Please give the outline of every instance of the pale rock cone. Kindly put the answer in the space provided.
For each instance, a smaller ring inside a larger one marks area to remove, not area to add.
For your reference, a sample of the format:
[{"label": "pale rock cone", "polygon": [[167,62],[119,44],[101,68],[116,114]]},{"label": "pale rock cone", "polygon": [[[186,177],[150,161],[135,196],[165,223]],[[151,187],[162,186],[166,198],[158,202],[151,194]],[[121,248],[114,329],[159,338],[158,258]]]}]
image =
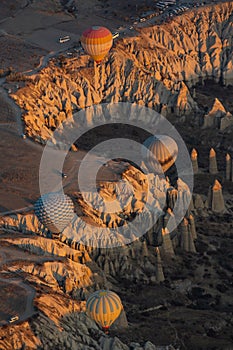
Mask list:
[{"label": "pale rock cone", "polygon": [[128,327],[128,323],[126,314],[124,310],[125,309],[122,309],[121,314],[119,316],[116,320],[111,327],[112,330],[115,330],[124,329]]},{"label": "pale rock cone", "polygon": [[181,224],[181,248],[186,251],[189,252],[196,252],[196,249],[194,244],[192,235],[189,229],[189,226],[188,221],[185,217]]},{"label": "pale rock cone", "polygon": [[226,180],[230,180],[231,178],[231,162],[232,164],[231,156],[228,154],[226,154]]},{"label": "pale rock cone", "polygon": [[213,186],[209,188],[208,203],[209,207],[213,212],[218,213],[224,212],[226,210],[223,196],[222,191],[222,187],[219,181],[216,179]]},{"label": "pale rock cone", "polygon": [[220,124],[221,120],[226,114],[227,113],[224,107],[220,101],[219,101],[216,97],[212,106],[204,117],[204,121],[203,128],[210,127],[215,127],[220,128]]},{"label": "pale rock cone", "polygon": [[129,251],[130,257],[134,259],[136,256],[135,250],[134,247],[131,247]]},{"label": "pale rock cone", "polygon": [[188,233],[189,233],[189,252],[196,253],[196,249],[195,244],[193,240],[192,233],[191,235],[190,229]]},{"label": "pale rock cone", "polygon": [[170,238],[170,234],[168,230],[165,228],[166,229],[162,229],[162,234],[163,242],[161,248],[161,253],[163,257],[173,257],[175,255],[172,243]]},{"label": "pale rock cone", "polygon": [[160,248],[156,247],[156,278],[157,282],[163,282],[165,278],[164,277],[163,269],[162,264],[162,262],[159,249]]},{"label": "pale rock cone", "polygon": [[196,240],[197,238],[197,234],[196,229],[195,222],[194,218],[192,214],[191,213],[189,217],[190,231],[192,235],[193,240]]},{"label": "pale rock cone", "polygon": [[147,232],[147,238],[150,245],[152,245],[154,240],[154,229],[152,226]]},{"label": "pale rock cone", "polygon": [[178,192],[175,188],[171,187],[173,188],[169,188],[167,192],[167,204],[169,208],[173,209],[175,205],[177,199],[178,193]]},{"label": "pale rock cone", "polygon": [[163,228],[166,228],[170,218],[172,214],[172,212],[171,208],[168,208],[167,211],[163,217]]},{"label": "pale rock cone", "polygon": [[188,223],[187,219],[185,219],[181,222],[180,226],[181,232],[181,248],[186,251],[189,251],[188,233]]},{"label": "pale rock cone", "polygon": [[231,172],[231,180],[233,183],[233,161],[232,159]]},{"label": "pale rock cone", "polygon": [[191,154],[191,158],[193,169],[193,173],[196,174],[198,173],[198,154],[195,148],[193,148]]},{"label": "pale rock cone", "polygon": [[192,196],[190,190],[188,186],[182,179],[178,178],[177,181],[178,196],[177,197],[178,203],[178,208],[179,212],[185,214],[186,212],[188,216],[190,213],[191,207],[193,207],[192,198]]},{"label": "pale rock cone", "polygon": [[214,149],[212,147],[209,154],[209,172],[210,174],[214,174],[218,173],[217,162],[216,157],[216,153]]},{"label": "pale rock cone", "polygon": [[176,223],[175,217],[171,209],[172,208],[168,208],[166,213],[163,217],[163,228],[167,228],[169,231],[170,232],[171,232],[176,229],[177,226]]},{"label": "pale rock cone", "polygon": [[173,249],[176,249],[179,245],[179,240],[177,234],[173,237],[172,242]]},{"label": "pale rock cone", "polygon": [[142,243],[141,252],[141,256],[146,257],[148,257],[149,253],[148,254],[148,249],[146,241],[144,240]]},{"label": "pale rock cone", "polygon": [[203,209],[204,207],[203,199],[202,199],[201,195],[197,194],[195,194],[194,201],[194,208],[197,209]]}]

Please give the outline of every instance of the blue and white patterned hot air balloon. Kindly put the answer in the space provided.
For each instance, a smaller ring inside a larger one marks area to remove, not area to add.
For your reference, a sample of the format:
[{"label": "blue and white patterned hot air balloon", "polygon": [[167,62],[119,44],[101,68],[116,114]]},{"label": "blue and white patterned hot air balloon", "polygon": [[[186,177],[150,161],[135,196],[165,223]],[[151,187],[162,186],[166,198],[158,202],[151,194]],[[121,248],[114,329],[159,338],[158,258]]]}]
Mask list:
[{"label": "blue and white patterned hot air balloon", "polygon": [[58,233],[62,232],[73,218],[74,216],[74,205],[70,197],[62,193],[56,192],[52,192],[43,195],[37,200],[34,206],[35,213],[41,223],[48,229],[53,233]]}]

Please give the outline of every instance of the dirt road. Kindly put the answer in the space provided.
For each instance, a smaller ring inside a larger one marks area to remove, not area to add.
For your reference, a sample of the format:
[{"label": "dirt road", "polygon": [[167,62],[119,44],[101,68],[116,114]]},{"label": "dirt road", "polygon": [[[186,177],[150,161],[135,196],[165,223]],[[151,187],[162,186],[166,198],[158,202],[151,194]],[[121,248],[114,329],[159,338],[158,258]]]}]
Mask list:
[{"label": "dirt road", "polygon": [[33,301],[35,294],[35,290],[27,284],[25,284],[22,280],[16,279],[8,279],[0,278],[1,282],[9,284],[13,284],[16,288],[23,288],[25,291],[26,304],[25,308],[23,312],[19,313],[17,311],[19,305],[15,305],[14,309],[15,313],[15,315],[9,315],[8,319],[4,320],[0,320],[0,326],[2,326],[6,324],[8,324],[10,316],[11,317],[17,315],[19,316],[19,320],[13,323],[17,323],[25,320],[32,316],[34,313]]}]

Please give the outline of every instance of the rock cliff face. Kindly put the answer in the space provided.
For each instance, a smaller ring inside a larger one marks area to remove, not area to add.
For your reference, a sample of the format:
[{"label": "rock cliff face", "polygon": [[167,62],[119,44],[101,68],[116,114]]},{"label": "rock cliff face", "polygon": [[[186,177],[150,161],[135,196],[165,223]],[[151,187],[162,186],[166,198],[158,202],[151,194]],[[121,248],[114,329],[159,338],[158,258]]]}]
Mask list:
[{"label": "rock cliff face", "polygon": [[103,102],[129,101],[148,106],[165,115],[172,112],[178,115],[184,115],[197,112],[199,108],[190,93],[189,88],[197,82],[206,78],[212,78],[227,85],[232,83],[233,79],[232,44],[233,29],[232,24],[232,15],[233,3],[229,2],[194,10],[173,19],[172,23],[141,29],[138,37],[119,40],[104,63],[94,68],[88,56],[82,56],[72,59],[54,60],[36,76],[32,77],[28,85],[12,96],[21,108],[25,110],[24,119],[27,134],[40,142],[45,142],[55,128],[68,118],[72,116],[73,112],[85,107]]},{"label": "rock cliff face", "polygon": [[[148,341],[142,345],[132,342],[129,347],[116,337],[110,337],[105,335],[90,318],[87,317],[82,311],[85,307],[80,303],[76,303],[70,304],[59,296],[54,297],[46,296],[46,298],[41,297],[37,299],[37,304],[43,312],[41,312],[37,319],[37,322],[32,321],[31,326],[26,322],[19,326],[15,326],[13,334],[10,330],[5,330],[5,335],[7,335],[7,339],[0,340],[0,345],[2,350],[7,350],[11,349],[18,350],[22,349],[26,345],[27,350],[50,350],[54,349],[59,350],[95,350],[165,350],[169,348],[171,350],[175,349],[172,345],[168,346],[156,346]],[[57,309],[54,314],[54,304],[59,305],[64,317],[58,322],[59,313]],[[26,335],[28,338],[24,339]]]},{"label": "rock cliff face", "polygon": [[[120,276],[130,281],[141,281],[145,284],[157,282],[157,258],[155,254],[154,246],[161,246],[161,260],[175,256],[176,247],[180,247],[187,251],[195,251],[195,246],[191,234],[191,226],[188,209],[185,234],[182,223],[176,228],[176,216],[173,212],[177,199],[181,208],[188,208],[191,197],[188,187],[181,179],[177,180],[176,188],[171,186],[168,179],[161,178],[153,173],[146,175],[131,165],[122,172],[122,180],[116,183],[112,182],[104,182],[100,184],[99,197],[91,192],[87,193],[84,199],[79,192],[74,193],[75,201],[75,206],[80,214],[63,230],[59,237],[60,242],[49,239],[50,233],[40,225],[34,215],[30,214],[24,216],[19,214],[15,217],[7,217],[2,220],[2,226],[6,229],[13,228],[24,233],[34,233],[45,237],[36,237],[7,239],[7,242],[13,243],[22,249],[41,255],[51,254],[73,260],[66,267],[66,271],[62,271],[62,265],[57,262],[46,266],[35,268],[31,265],[24,266],[23,270],[38,277],[42,277],[56,288],[60,285],[55,276],[64,276],[61,284],[65,284],[67,278],[70,282],[64,290],[68,291],[73,290],[75,286],[79,289],[89,284],[90,271],[84,271],[87,276],[87,281],[83,280],[79,265],[94,261],[103,272],[105,276]],[[109,198],[114,199],[115,205],[114,209],[119,207],[119,212],[113,213],[106,206],[109,202]],[[137,215],[141,215],[138,222],[132,227],[130,223]],[[171,241],[169,233],[175,229],[176,240]],[[121,193],[120,197],[116,195],[117,190]],[[120,230],[125,225],[125,231]],[[163,265],[159,262],[161,271]],[[183,244],[184,238],[188,243]],[[89,205],[86,201],[88,195]],[[90,203],[95,203],[93,208]],[[128,194],[129,188],[132,193]],[[123,201],[127,197],[127,202]],[[143,233],[147,233],[143,238]],[[84,218],[88,218],[87,222]],[[193,224],[195,229],[194,219]]]},{"label": "rock cliff face", "polygon": [[209,127],[213,127],[218,128],[222,130],[226,129],[228,126],[233,125],[233,117],[231,113],[226,111],[226,110],[220,101],[219,101],[216,97],[212,106],[208,112],[208,114],[204,115],[203,120],[204,118],[203,128]]}]

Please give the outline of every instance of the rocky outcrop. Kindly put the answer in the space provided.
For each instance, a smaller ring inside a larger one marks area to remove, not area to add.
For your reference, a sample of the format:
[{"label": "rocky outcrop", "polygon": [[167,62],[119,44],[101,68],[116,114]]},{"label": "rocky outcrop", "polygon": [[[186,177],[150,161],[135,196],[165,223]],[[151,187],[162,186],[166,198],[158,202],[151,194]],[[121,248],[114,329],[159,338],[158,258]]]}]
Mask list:
[{"label": "rocky outcrop", "polygon": [[48,235],[48,229],[41,224],[38,219],[34,214],[28,214],[24,215],[20,214],[16,214],[14,215],[2,217],[0,219],[0,227],[4,227],[4,229],[16,231],[19,231],[23,233],[34,233],[44,235]]},{"label": "rocky outcrop", "polygon": [[193,239],[193,235],[192,235],[188,221],[185,217],[180,226],[181,230],[181,246],[184,251],[191,252],[196,252],[195,243],[194,245]]},{"label": "rocky outcrop", "polygon": [[216,153],[214,149],[212,147],[209,153],[209,172],[210,174],[214,174],[218,173],[217,161],[216,157]]},{"label": "rocky outcrop", "polygon": [[158,247],[156,247],[156,278],[157,282],[163,282],[165,279],[163,271],[162,260],[161,261],[160,251]]},{"label": "rocky outcrop", "polygon": [[73,350],[127,350],[159,350],[174,349],[172,345],[156,346],[148,341],[142,344],[132,342],[128,345],[124,343],[118,338],[105,335],[98,327],[93,320],[86,316],[85,312],[85,303],[82,302],[70,301],[58,294],[56,295],[43,295],[37,298],[36,303],[39,310],[36,322],[34,319],[31,323],[25,322],[15,326],[13,331],[6,328],[1,332],[0,344],[1,350],[12,350],[25,348],[29,350],[55,349],[60,350],[68,349]]},{"label": "rocky outcrop", "polygon": [[65,257],[75,262],[84,263],[88,262],[91,260],[87,251],[81,251],[77,249],[73,249],[64,244],[60,242],[57,242],[51,239],[41,237],[19,238],[14,237],[16,238],[12,239],[6,239],[7,242],[16,244],[19,247],[37,255],[45,255],[49,254],[60,257]]},{"label": "rocky outcrop", "polygon": [[162,257],[163,258],[174,257],[175,254],[174,251],[171,240],[169,232],[166,228],[164,229],[162,229],[162,234],[163,242],[161,248],[160,246],[160,250]]},{"label": "rocky outcrop", "polygon": [[232,164],[232,160],[230,155],[228,153],[226,156],[226,170],[225,172],[226,180],[230,180],[231,179],[231,175],[232,169],[231,170]]},{"label": "rocky outcrop", "polygon": [[209,110],[207,114],[203,116],[203,128],[212,127],[219,128],[217,129],[223,130],[230,126],[231,125],[233,125],[233,116],[228,112],[226,110],[222,104],[218,99],[219,98],[215,98],[215,99],[212,106]]},{"label": "rocky outcrop", "polygon": [[[65,262],[56,261],[54,262],[45,262],[40,265],[30,264],[26,264],[22,266],[20,270],[33,276],[34,276],[48,285],[55,291],[63,290],[65,293],[69,294],[77,290],[84,289],[91,286],[94,282],[91,280],[92,272],[88,267],[83,264],[73,262],[73,261],[68,260]],[[14,269],[12,268],[9,270],[14,271]]]},{"label": "rocky outcrop", "polygon": [[225,116],[226,115],[226,111],[224,107],[220,101],[219,101],[216,97],[212,106],[209,110],[207,114],[203,116],[204,121],[203,128],[210,127],[219,127],[221,118]]},{"label": "rocky outcrop", "polygon": [[[148,106],[163,114],[174,113],[178,115],[185,115],[198,112],[198,108],[189,91],[189,87],[201,79],[210,78],[229,84],[233,81],[233,68],[230,53],[232,33],[231,17],[232,11],[232,2],[202,8],[188,12],[183,16],[176,17],[171,23],[142,29],[138,37],[120,39],[104,63],[93,69],[93,64],[89,62],[88,56],[81,56],[74,60],[53,61],[37,75],[31,78],[26,87],[20,89],[12,96],[17,103],[24,111],[25,132],[39,142],[44,142],[52,135],[52,131],[65,120],[72,117],[73,112],[85,107],[103,102],[110,102],[127,101]],[[222,124],[221,128],[225,128],[231,118],[226,116],[221,119]]]},{"label": "rocky outcrop", "polygon": [[223,131],[228,128],[233,126],[233,117],[231,113],[229,112],[227,112],[225,116],[221,118],[220,123],[220,130]]},{"label": "rocky outcrop", "polygon": [[[61,324],[63,329],[60,333],[56,328],[49,324],[41,329],[38,327],[36,327],[42,341],[44,348],[48,348],[48,343],[53,343],[57,344],[56,347],[57,350],[68,349],[74,349],[87,350],[91,349],[100,350],[127,350],[131,349],[134,350],[139,349],[137,344],[135,343],[130,344],[130,347],[123,343],[119,338],[115,337],[109,337],[104,334],[97,326],[94,322],[83,313],[72,313],[63,318]],[[159,348],[148,342],[141,345],[141,349],[146,350],[152,349],[156,350]],[[45,319],[41,319],[41,321],[46,321]],[[164,348],[158,347],[162,350]]]},{"label": "rocky outcrop", "polygon": [[192,237],[193,240],[196,240],[197,238],[197,234],[196,229],[195,222],[194,218],[192,214],[191,213],[188,219],[189,219],[190,230]]},{"label": "rocky outcrop", "polygon": [[[152,173],[146,175],[131,165],[119,162],[118,166],[124,169],[121,181],[101,183],[99,189],[100,196],[92,192],[84,193],[89,202],[87,203],[82,193],[74,192],[75,204],[78,208],[79,214],[63,231],[60,235],[52,239],[48,231],[43,231],[33,214],[9,216],[2,219],[2,225],[5,230],[12,228],[23,233],[38,234],[33,236],[8,238],[7,242],[16,245],[20,248],[42,256],[50,255],[67,258],[78,264],[91,264],[94,260],[106,276],[121,276],[130,281],[140,281],[145,284],[160,282],[164,280],[162,264],[161,260],[174,257],[174,250],[178,244],[176,236],[169,234],[177,228],[176,215],[173,209],[176,205],[176,201],[179,200],[179,209],[184,216],[188,208],[191,196],[188,186],[179,178],[175,188],[170,185],[169,180]],[[62,267],[57,263],[48,266],[46,274],[45,265],[34,269],[29,265],[25,267],[26,271],[39,277],[43,276],[53,283],[54,269],[58,271]],[[75,287],[74,278],[71,276],[61,282],[64,289],[71,292]],[[109,198],[114,199],[117,212],[108,213]],[[135,215],[139,215],[137,225],[133,224]],[[195,224],[192,217],[192,230],[194,236]],[[155,246],[159,247],[160,251],[155,254]],[[122,232],[122,227],[126,229]],[[34,222],[35,226],[33,231]]]},{"label": "rocky outcrop", "polygon": [[209,188],[208,201],[209,209],[210,207],[212,211],[216,213],[223,213],[226,209],[224,200],[222,192],[222,187],[219,181],[216,179],[214,183],[214,185]]},{"label": "rocky outcrop", "polygon": [[191,154],[191,158],[193,169],[193,173],[196,174],[198,173],[198,154],[196,150],[196,149],[193,148]]}]

